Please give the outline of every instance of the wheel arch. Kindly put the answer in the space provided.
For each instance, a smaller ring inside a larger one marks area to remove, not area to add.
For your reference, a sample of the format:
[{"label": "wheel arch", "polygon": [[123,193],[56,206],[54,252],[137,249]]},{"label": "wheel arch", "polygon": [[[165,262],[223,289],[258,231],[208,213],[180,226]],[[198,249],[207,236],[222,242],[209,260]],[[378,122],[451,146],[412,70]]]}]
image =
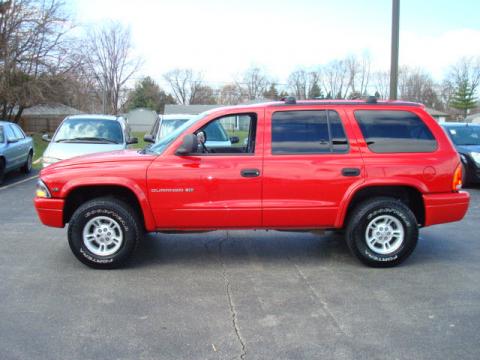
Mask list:
[{"label": "wheel arch", "polygon": [[62,196],[65,200],[63,219],[64,223],[68,223],[75,210],[81,205],[87,201],[100,197],[110,196],[122,200],[133,207],[134,211],[136,211],[144,226],[145,230],[149,231],[153,231],[155,227],[154,219],[147,199],[143,191],[128,186],[124,184],[120,184],[113,182],[107,182],[98,183],[98,179],[93,183],[89,183],[85,184],[85,179],[82,179],[82,184],[78,184],[74,186],[70,186],[62,192]]},{"label": "wheel arch", "polygon": [[352,212],[358,204],[367,199],[375,197],[391,197],[399,200],[409,207],[417,219],[417,223],[421,225],[425,224],[425,206],[422,194],[425,192],[425,189],[416,185],[408,183],[385,183],[383,184],[374,183],[370,184],[366,184],[350,192],[344,199],[336,220],[335,227],[340,228],[345,227]]}]

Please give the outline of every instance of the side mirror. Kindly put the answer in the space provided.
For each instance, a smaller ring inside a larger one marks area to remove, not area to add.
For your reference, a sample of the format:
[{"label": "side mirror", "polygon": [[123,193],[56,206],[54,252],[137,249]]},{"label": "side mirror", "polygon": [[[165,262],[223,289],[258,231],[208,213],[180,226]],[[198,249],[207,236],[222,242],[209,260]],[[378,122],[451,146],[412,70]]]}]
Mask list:
[{"label": "side mirror", "polygon": [[231,144],[235,144],[239,143],[240,139],[238,136],[234,136],[230,137],[230,140]]},{"label": "side mirror", "polygon": [[18,142],[18,139],[7,139],[7,144],[16,143]]},{"label": "side mirror", "polygon": [[181,146],[177,149],[175,154],[178,155],[182,156],[197,152],[198,146],[198,140],[196,135],[194,134],[188,134],[183,138],[183,142]]},{"label": "side mirror", "polygon": [[42,135],[42,140],[46,142],[50,142],[51,140],[51,139],[47,133],[46,133]]},{"label": "side mirror", "polygon": [[152,135],[150,134],[145,134],[143,138],[145,142],[152,143],[156,142],[155,141]]},{"label": "side mirror", "polygon": [[126,143],[127,145],[136,144],[138,143],[138,138],[134,137],[132,138],[127,139]]}]

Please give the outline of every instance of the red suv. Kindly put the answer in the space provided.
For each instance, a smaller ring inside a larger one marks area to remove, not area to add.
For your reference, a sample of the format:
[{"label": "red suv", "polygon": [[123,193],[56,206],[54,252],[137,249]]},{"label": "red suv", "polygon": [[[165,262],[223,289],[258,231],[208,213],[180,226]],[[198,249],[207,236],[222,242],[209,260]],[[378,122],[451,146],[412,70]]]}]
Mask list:
[{"label": "red suv", "polygon": [[[190,232],[222,229],[343,230],[351,252],[366,265],[385,267],[399,264],[409,256],[416,246],[419,227],[461,220],[468,209],[469,195],[461,190],[461,162],[458,154],[442,129],[420,104],[403,102],[351,101],[297,101],[290,97],[286,101],[215,109],[190,120],[153,146],[140,151],[127,150],[79,157],[59,162],[42,170],[36,192],[35,205],[41,221],[47,226],[62,227],[68,222],[68,242],[76,257],[85,264],[97,268],[113,268],[121,265],[130,257],[143,232]],[[218,122],[233,140],[228,146],[209,148],[206,128]]]}]

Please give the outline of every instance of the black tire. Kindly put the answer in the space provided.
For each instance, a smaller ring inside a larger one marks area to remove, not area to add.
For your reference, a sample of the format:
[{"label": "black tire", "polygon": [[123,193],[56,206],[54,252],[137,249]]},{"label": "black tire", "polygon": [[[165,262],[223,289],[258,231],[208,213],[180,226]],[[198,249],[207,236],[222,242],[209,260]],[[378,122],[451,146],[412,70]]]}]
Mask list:
[{"label": "black tire", "polygon": [[[374,267],[389,267],[397,265],[403,262],[412,253],[416,246],[418,238],[418,224],[415,216],[409,208],[402,202],[393,198],[379,197],[364,202],[358,205],[354,210],[348,222],[346,230],[346,241],[349,248],[353,255],[366,265]],[[393,232],[400,232],[403,231],[403,236],[395,236]],[[371,244],[367,244],[367,236],[372,239]],[[390,221],[390,225],[385,226],[385,221]],[[379,224],[377,229],[373,227],[376,222]]]},{"label": "black tire", "polygon": [[21,170],[25,173],[27,174],[31,172],[32,167],[33,153],[34,152],[30,151],[28,156],[27,159],[26,163],[22,166]]},{"label": "black tire", "polygon": [[466,187],[465,188],[469,186],[469,179],[467,171],[467,169],[466,165],[462,162],[462,187]]},{"label": "black tire", "polygon": [[[109,197],[104,197],[91,200],[80,206],[74,213],[71,218],[68,229],[68,237],[70,248],[78,260],[90,267],[100,269],[111,269],[120,267],[125,264],[132,254],[143,233],[143,227],[132,208],[125,203],[116,199]],[[118,239],[120,232],[122,239],[119,246],[116,250],[117,242],[114,243],[107,237],[97,240],[94,236],[101,236],[96,231],[108,231],[98,226],[90,224],[97,221],[107,229],[109,221],[115,227],[111,231]],[[115,251],[104,256],[99,254],[103,241],[111,243],[103,247],[104,251]],[[88,233],[91,229],[95,229],[94,234],[88,234],[89,237],[93,237],[93,241],[84,241],[84,230]],[[107,246],[113,245],[110,250]]]}]

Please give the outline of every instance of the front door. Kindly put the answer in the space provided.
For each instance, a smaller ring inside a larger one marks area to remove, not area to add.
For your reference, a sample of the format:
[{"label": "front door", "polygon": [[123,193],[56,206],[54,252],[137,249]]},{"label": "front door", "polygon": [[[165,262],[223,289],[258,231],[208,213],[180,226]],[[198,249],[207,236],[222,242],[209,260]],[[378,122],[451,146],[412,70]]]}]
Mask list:
[{"label": "front door", "polygon": [[285,227],[308,228],[333,227],[343,196],[354,183],[363,182],[364,174],[364,165],[351,128],[343,111],[327,107],[321,110],[297,107],[269,108],[266,113],[263,200],[263,226],[268,227]]},{"label": "front door", "polygon": [[158,228],[177,230],[186,229],[248,228],[261,226],[261,196],[263,137],[262,128],[256,125],[263,123],[264,110],[217,117],[203,120],[196,128],[192,128],[188,133],[198,133],[202,131],[206,134],[205,147],[200,146],[197,152],[184,156],[175,155],[175,149],[167,149],[166,154],[158,157],[148,169],[148,188],[150,202]]}]

